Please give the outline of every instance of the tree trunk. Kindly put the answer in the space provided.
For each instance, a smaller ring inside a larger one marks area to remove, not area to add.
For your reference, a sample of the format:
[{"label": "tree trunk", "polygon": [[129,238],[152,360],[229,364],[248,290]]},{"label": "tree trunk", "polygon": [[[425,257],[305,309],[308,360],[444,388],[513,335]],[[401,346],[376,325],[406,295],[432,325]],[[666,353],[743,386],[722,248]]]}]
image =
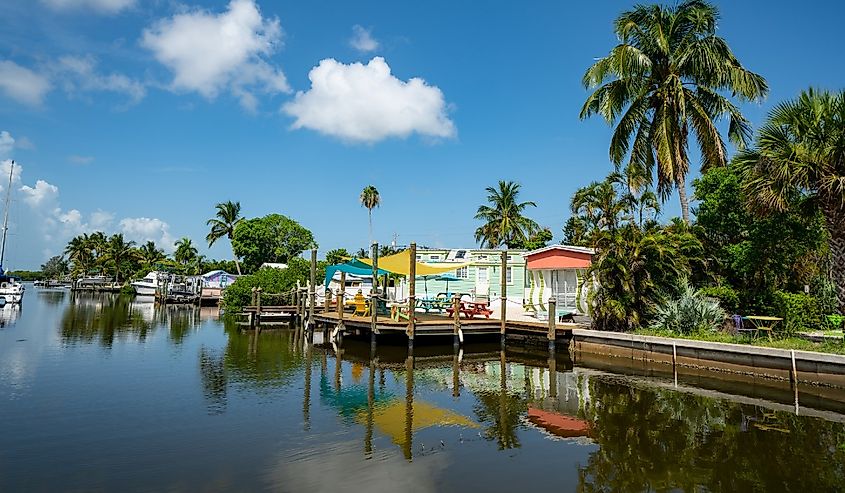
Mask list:
[{"label": "tree trunk", "polygon": [[235,254],[233,246],[232,245],[232,250],[234,261],[236,265],[237,274],[240,276],[242,274],[238,259],[236,254]]},{"label": "tree trunk", "polygon": [[682,218],[686,225],[690,224],[689,210],[689,206],[686,188],[685,184],[685,180],[683,177],[679,177],[676,181],[676,188],[677,186],[680,201]]},{"label": "tree trunk", "polygon": [[845,211],[841,210],[833,204],[828,203],[823,206],[825,217],[826,226],[830,237],[829,242],[831,257],[831,281],[835,284],[836,289],[839,313],[845,313]]},{"label": "tree trunk", "polygon": [[369,233],[369,245],[371,246],[373,242],[373,238],[372,219],[372,209],[368,208]]}]

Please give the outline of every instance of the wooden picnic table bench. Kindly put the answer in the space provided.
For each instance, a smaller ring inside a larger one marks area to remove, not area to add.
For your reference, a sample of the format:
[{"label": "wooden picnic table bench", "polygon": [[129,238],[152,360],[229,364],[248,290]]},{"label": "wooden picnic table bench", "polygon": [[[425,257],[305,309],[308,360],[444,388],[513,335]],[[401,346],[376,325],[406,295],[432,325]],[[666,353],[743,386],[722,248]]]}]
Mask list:
[{"label": "wooden picnic table bench", "polygon": [[[459,313],[470,319],[474,318],[477,315],[481,316],[482,315],[489,319],[490,315],[493,313],[486,302],[465,302],[461,301],[459,307]],[[454,306],[450,306],[446,311],[448,316],[453,316],[454,312]]]}]

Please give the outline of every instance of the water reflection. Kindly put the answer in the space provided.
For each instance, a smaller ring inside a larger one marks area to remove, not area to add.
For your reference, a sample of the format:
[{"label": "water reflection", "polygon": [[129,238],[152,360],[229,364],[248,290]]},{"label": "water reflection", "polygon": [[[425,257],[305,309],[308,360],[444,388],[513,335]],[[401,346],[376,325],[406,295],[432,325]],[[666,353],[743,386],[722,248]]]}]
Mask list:
[{"label": "water reflection", "polygon": [[22,308],[21,304],[6,304],[0,308],[0,328],[4,328],[6,327],[13,326],[19,318]]},{"label": "water reflection", "polygon": [[60,322],[61,339],[66,343],[87,343],[98,342],[105,347],[111,347],[116,338],[136,340],[143,343],[155,330],[167,330],[169,339],[174,344],[181,344],[191,331],[199,326],[202,319],[200,309],[192,305],[162,305],[154,303],[151,299],[104,293],[79,293],[71,293]]}]

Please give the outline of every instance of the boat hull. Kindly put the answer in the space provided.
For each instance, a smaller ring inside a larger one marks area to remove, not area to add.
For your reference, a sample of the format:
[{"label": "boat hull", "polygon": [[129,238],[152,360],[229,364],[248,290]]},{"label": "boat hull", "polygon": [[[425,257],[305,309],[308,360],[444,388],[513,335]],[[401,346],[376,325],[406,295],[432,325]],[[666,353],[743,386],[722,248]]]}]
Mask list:
[{"label": "boat hull", "polygon": [[136,295],[141,296],[154,296],[156,293],[156,286],[150,284],[142,283],[132,283],[132,287],[134,288]]}]

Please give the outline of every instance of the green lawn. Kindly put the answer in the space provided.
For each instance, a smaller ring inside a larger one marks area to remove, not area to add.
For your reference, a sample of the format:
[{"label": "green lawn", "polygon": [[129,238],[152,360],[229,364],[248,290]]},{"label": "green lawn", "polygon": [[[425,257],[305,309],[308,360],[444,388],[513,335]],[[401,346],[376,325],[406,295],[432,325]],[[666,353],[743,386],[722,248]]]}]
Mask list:
[{"label": "green lawn", "polygon": [[[752,339],[748,336],[739,336],[721,332],[712,332],[688,334],[678,334],[670,331],[649,329],[640,329],[633,333],[640,335],[646,335],[715,342],[743,344],[784,349],[790,349],[838,354],[845,354],[845,341],[828,341],[817,343],[796,337],[790,337],[776,338],[770,342],[765,336]],[[842,331],[829,331],[837,334],[841,336]]]}]

